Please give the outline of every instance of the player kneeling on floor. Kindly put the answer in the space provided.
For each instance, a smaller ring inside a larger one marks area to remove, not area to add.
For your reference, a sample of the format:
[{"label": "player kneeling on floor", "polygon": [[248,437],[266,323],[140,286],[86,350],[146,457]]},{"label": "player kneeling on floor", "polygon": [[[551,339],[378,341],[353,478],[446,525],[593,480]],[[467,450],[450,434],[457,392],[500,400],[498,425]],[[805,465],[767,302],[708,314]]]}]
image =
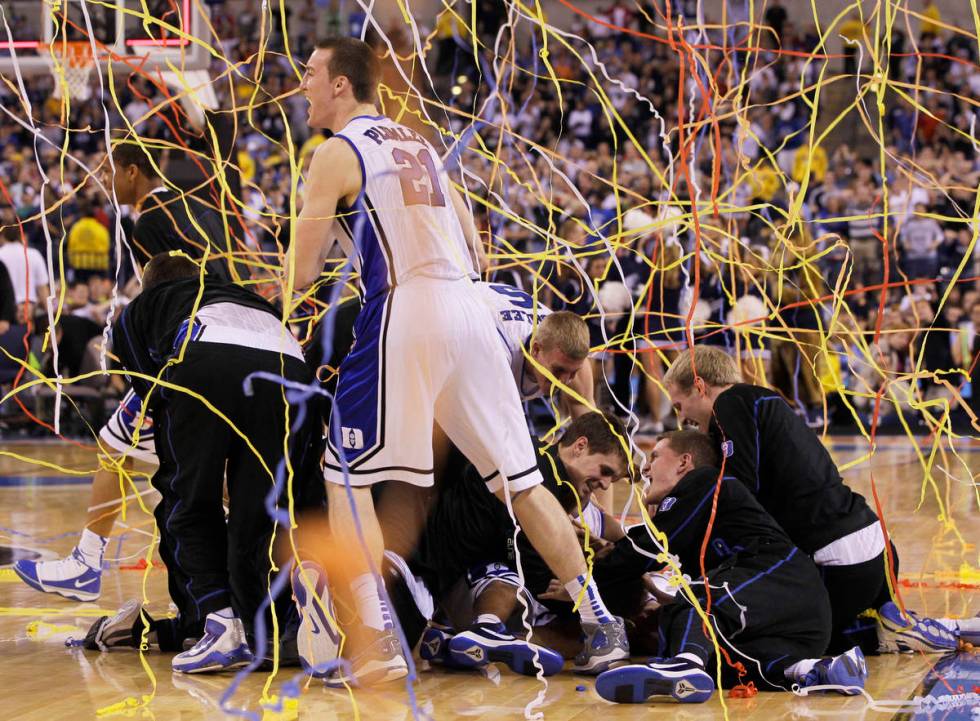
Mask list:
[{"label": "player kneeling on floor", "polygon": [[[862,688],[868,671],[859,647],[832,659],[821,659],[831,633],[831,605],[813,561],[800,551],[739,481],[719,474],[714,442],[707,436],[693,431],[676,431],[661,436],[642,472],[649,482],[645,497],[657,530],[667,538],[666,552],[679,561],[679,570],[696,579],[661,609],[662,660],[623,666],[598,676],[596,691],[609,701],[639,703],[652,696],[670,696],[683,703],[708,701],[715,689],[716,647],[720,647],[745,667],[747,676],[739,679],[723,660],[722,676],[725,684],[750,680],[767,690],[825,686],[849,695]],[[594,574],[600,587],[662,567],[664,556],[649,527],[636,525],[595,565]],[[706,608],[711,630],[706,629],[701,615]]]},{"label": "player kneeling on floor", "polygon": [[[253,375],[259,373],[306,385],[312,380],[296,340],[282,326],[278,311],[262,298],[238,286],[205,277],[202,284],[200,267],[184,255],[160,254],[145,267],[142,293],[123,311],[113,330],[115,352],[132,377],[134,390],[145,400],[156,427],[155,444],[160,465],[151,482],[163,497],[154,512],[160,534],[160,554],[167,567],[171,597],[178,610],[177,618],[152,621],[136,602],[128,604],[114,617],[98,619],[86,645],[101,648],[138,644],[146,625],[147,641],[165,651],[179,651],[172,661],[173,670],[190,673],[238,668],[253,661],[254,638],[249,644],[250,625],[268,595],[269,553],[275,526],[264,505],[283,459],[284,441],[287,436],[293,472],[291,497],[297,510],[323,505],[324,490],[317,473],[318,454],[309,441],[311,426],[295,427],[279,384]],[[274,611],[281,620],[290,613],[289,599],[283,594],[275,600]],[[229,501],[227,522],[222,505],[222,490],[226,477]],[[183,650],[188,639],[199,639],[191,649]]]},{"label": "player kneeling on floor", "polygon": [[[835,462],[814,431],[790,407],[781,396],[766,388],[742,383],[737,364],[723,349],[701,345],[680,354],[663,378],[680,422],[697,425],[724,452],[726,472],[741,481],[792,540],[804,552],[813,557],[829,595],[832,612],[832,631],[828,652],[837,653],[859,644],[865,652],[907,652],[944,653],[956,649],[959,638],[969,641],[980,636],[977,620],[931,619],[912,614],[904,615],[890,597],[888,572],[898,576],[899,554],[893,543],[889,545],[882,525],[863,497],[845,485]],[[868,623],[861,616],[868,610],[876,611],[879,624]]]}]

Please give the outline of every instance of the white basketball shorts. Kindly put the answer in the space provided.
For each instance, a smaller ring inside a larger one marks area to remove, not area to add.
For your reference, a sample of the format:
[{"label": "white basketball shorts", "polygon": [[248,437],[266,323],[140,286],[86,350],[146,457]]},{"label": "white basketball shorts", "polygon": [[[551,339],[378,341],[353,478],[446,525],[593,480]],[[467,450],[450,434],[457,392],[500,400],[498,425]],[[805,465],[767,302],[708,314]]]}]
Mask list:
[{"label": "white basketball shorts", "polygon": [[340,367],[338,385],[329,424],[324,476],[328,482],[365,486],[393,479],[421,486],[433,485],[432,429],[436,420],[456,447],[472,462],[493,492],[500,489],[506,479],[513,493],[541,483],[542,479],[506,353],[495,326],[492,310],[483,302],[470,281],[415,278],[366,303],[355,322],[355,343]]}]

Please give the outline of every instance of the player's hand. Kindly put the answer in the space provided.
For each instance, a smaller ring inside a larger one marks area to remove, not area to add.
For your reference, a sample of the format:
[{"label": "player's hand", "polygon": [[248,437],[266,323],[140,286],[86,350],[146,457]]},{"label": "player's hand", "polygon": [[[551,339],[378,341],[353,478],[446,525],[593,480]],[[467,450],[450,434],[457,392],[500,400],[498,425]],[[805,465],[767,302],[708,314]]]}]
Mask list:
[{"label": "player's hand", "polygon": [[580,542],[584,544],[588,532],[588,538],[589,546],[594,552],[598,553],[612,544],[588,530],[580,520],[572,518],[572,523]]},{"label": "player's hand", "polygon": [[542,600],[552,600],[566,602],[573,602],[564,586],[556,579],[551,579],[548,589],[544,592],[538,595],[538,598]]}]

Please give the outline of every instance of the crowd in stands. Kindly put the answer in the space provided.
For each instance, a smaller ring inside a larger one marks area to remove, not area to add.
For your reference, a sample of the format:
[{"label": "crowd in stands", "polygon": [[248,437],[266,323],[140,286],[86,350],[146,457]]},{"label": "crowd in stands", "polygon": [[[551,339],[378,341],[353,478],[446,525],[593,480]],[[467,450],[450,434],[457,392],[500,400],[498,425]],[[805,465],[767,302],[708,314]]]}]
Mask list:
[{"label": "crowd in stands", "polygon": [[[820,53],[817,29],[798,25],[775,0],[750,36],[744,3],[731,3],[724,29],[693,30],[698,3],[671,3],[677,15],[666,22],[661,2],[615,0],[600,10],[597,23],[576,15],[561,43],[552,38],[544,58],[539,36],[521,34],[510,63],[494,62],[488,51],[508,17],[503,3],[478,2],[478,29],[484,52],[478,69],[466,34],[469,18],[445,12],[433,21],[426,59],[435,85],[422,78],[433,135],[457,154],[500,281],[519,284],[549,304],[589,316],[608,400],[631,408],[655,428],[672,416],[656,381],[668,361],[692,338],[739,348],[746,377],[778,386],[812,420],[843,424],[870,417],[880,391],[888,401],[878,421],[938,394],[971,400],[969,379],[979,347],[980,295],[975,288],[973,201],[980,176],[972,106],[964,99],[980,92],[976,47],[943,25],[932,1],[922,2],[911,33],[894,31],[889,76],[916,104],[889,92],[882,141],[811,144],[810,107],[825,62],[824,84],[856,84],[843,69],[871,73],[868,51],[813,61],[805,53]],[[204,134],[177,112],[150,113],[167,91],[144,77],[119,88],[119,109],[95,99],[73,104],[66,124],[47,77],[28,86],[37,138],[29,123],[0,122],[0,175],[4,180],[1,257],[11,285],[0,275],[0,331],[41,315],[49,288],[65,315],[84,320],[89,339],[99,336],[114,294],[133,292],[132,269],[114,229],[128,230],[131,208],[114,209],[94,170],[104,161],[104,127],[133,123],[141,137],[173,143],[175,124],[188,144],[205,143]],[[322,138],[305,127],[306,103],[284,50],[284,33],[274,32],[261,59],[257,8],[230,0],[210,6],[225,59],[211,64],[221,109],[210,117],[238,125],[235,147],[225,150],[238,169],[233,184],[243,252],[275,254],[287,241],[292,187],[288,146],[304,161]],[[306,1],[288,5],[290,54],[299,61],[309,55],[317,32],[358,32],[366,19],[340,4]],[[841,32],[859,41],[874,30],[850,17]],[[708,63],[696,66],[677,47],[700,47]],[[14,89],[0,84],[0,103],[16,105]],[[412,39],[394,32],[387,34],[403,51]],[[740,93],[728,92],[743,76],[748,86]]]}]

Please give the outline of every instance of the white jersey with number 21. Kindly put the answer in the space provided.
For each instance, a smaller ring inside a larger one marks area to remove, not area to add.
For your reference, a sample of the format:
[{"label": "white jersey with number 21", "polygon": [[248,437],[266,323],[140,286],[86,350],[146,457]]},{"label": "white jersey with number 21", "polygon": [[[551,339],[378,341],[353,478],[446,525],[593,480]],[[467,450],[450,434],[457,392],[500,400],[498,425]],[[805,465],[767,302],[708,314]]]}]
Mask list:
[{"label": "white jersey with number 21", "polygon": [[357,155],[362,169],[362,191],[356,204],[358,212],[341,204],[337,211],[341,241],[358,264],[365,301],[418,276],[449,280],[475,276],[473,264],[450,194],[449,180],[438,154],[428,141],[417,132],[383,116],[356,116],[335,136],[349,143]]}]

